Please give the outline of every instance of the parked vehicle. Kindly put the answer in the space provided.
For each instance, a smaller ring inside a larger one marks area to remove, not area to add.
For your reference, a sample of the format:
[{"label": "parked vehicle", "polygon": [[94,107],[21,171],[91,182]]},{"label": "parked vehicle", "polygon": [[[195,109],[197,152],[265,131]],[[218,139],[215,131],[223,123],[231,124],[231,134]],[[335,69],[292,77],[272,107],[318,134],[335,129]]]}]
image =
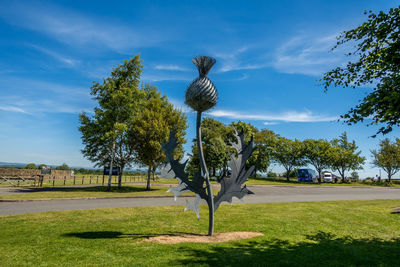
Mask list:
[{"label": "parked vehicle", "polygon": [[333,182],[333,174],[329,172],[325,172],[324,174],[323,172],[323,182]]},{"label": "parked vehicle", "polygon": [[298,169],[298,181],[301,182],[316,182],[318,175],[316,171],[311,169]]}]

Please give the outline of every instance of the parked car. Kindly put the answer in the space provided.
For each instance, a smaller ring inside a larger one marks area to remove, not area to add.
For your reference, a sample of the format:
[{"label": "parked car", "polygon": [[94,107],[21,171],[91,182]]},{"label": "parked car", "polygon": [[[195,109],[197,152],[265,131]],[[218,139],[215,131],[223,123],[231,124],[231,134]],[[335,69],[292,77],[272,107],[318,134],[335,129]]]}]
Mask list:
[{"label": "parked car", "polygon": [[325,172],[324,174],[323,172],[323,182],[331,182],[329,183],[333,182],[333,174],[329,172]]},{"label": "parked car", "polygon": [[318,176],[316,171],[315,171],[311,169],[298,169],[298,181],[301,182],[316,182]]}]

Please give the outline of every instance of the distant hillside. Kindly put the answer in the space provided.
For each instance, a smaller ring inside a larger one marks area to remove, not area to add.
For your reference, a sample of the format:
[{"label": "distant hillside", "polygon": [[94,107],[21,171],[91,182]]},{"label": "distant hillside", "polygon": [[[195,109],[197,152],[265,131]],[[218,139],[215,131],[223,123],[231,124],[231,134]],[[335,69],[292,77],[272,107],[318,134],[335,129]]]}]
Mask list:
[{"label": "distant hillside", "polygon": [[[25,166],[29,163],[18,163],[4,162],[0,162],[0,167],[6,167],[4,166],[11,167],[20,168]],[[102,170],[102,168],[85,167],[79,166],[70,166],[70,168],[77,169],[84,168],[82,169],[95,170]],[[126,168],[125,171],[135,171],[146,172],[146,169],[144,168]],[[54,168],[58,165],[46,165]]]},{"label": "distant hillside", "polygon": [[14,163],[4,162],[0,162],[0,166],[16,167],[22,167],[28,165],[25,163]]}]

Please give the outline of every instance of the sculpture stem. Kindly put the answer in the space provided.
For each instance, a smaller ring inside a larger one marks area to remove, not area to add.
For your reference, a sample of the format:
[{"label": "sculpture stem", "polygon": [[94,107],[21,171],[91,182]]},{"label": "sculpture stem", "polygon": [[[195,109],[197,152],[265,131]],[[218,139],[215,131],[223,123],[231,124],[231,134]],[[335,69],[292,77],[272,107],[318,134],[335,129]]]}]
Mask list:
[{"label": "sculpture stem", "polygon": [[209,209],[209,223],[208,236],[212,236],[214,228],[214,204],[212,191],[210,183],[209,176],[204,157],[203,148],[202,150],[201,129],[201,112],[197,112],[196,130],[197,138],[197,143],[199,155],[200,165],[201,165],[202,175],[205,179],[208,198],[207,202]]}]

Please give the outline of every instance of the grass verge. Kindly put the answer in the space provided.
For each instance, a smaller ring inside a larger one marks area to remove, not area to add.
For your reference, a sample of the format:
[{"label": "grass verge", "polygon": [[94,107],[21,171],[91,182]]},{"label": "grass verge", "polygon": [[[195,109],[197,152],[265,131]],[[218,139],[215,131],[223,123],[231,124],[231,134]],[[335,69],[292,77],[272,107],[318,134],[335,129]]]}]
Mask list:
[{"label": "grass verge", "polygon": [[[146,191],[144,185],[138,185],[134,186],[123,186],[120,190],[114,186],[111,191],[107,191],[107,187],[98,186],[88,187],[60,187],[54,188],[50,187],[40,188],[26,188],[16,189],[24,193],[19,193],[0,196],[0,200],[25,200],[61,198],[77,198],[100,197],[129,197],[152,196],[173,196],[173,193],[166,192],[169,187],[161,186],[152,186],[150,191]],[[182,195],[194,195],[190,193],[185,193]]]},{"label": "grass verge", "polygon": [[161,235],[183,233],[206,233],[208,220],[206,207],[201,205],[200,220],[196,220],[193,212],[183,212],[183,207],[176,206],[162,207],[147,207],[51,212],[4,216],[0,217],[0,266],[184,266],[351,266],[395,266],[399,264],[398,253],[400,246],[400,214],[390,208],[400,207],[400,200],[381,200],[377,201],[352,201],[297,203],[251,204],[241,205],[222,205],[216,213],[215,232],[246,231],[262,232],[265,236],[241,241],[212,244],[184,243],[173,245],[165,245],[141,242],[144,238]]}]

